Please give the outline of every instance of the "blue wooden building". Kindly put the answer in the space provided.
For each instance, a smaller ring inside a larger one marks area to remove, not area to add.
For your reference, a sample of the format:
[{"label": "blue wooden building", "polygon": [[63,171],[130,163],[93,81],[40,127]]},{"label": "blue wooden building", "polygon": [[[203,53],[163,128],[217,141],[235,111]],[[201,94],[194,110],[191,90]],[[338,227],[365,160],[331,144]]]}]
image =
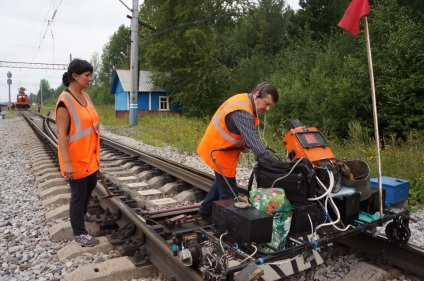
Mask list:
[{"label": "blue wooden building", "polygon": [[[179,111],[180,107],[176,105],[171,106],[170,99],[165,90],[154,88],[151,78],[152,73],[148,71],[140,71],[139,78],[138,107],[138,113],[140,116],[154,112],[162,112]],[[113,73],[113,77],[110,92],[111,94],[115,94],[115,111],[116,117],[123,117],[129,115],[129,106],[131,86],[131,70],[117,69]]]}]

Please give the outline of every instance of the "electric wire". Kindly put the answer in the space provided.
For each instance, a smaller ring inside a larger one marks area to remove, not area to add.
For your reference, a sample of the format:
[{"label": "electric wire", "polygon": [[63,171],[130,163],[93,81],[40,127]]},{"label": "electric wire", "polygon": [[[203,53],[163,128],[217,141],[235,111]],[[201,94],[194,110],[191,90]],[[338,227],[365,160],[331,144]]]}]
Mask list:
[{"label": "electric wire", "polygon": [[[43,43],[47,33],[50,29],[50,31],[52,38],[52,49],[53,65],[54,63],[55,50],[54,41],[54,31],[52,27],[53,22],[54,24],[55,17],[61,4],[63,0],[60,0],[59,4],[54,8],[55,0],[52,0],[50,4],[48,9],[47,14],[43,22],[47,22],[47,24],[42,26],[43,33],[40,30],[39,38],[38,36],[30,53],[30,57],[29,62],[33,63]],[[48,19],[48,15],[51,10],[51,6],[54,9],[53,14],[50,20]],[[28,73],[28,69],[27,68],[25,72],[23,75],[22,80],[24,80],[27,73]],[[36,50],[34,51],[34,49],[37,44],[38,42],[38,46]],[[34,52],[35,52],[32,56],[31,54]],[[41,34],[43,34],[43,35],[41,38]]]},{"label": "electric wire", "polygon": [[325,193],[318,197],[312,198],[308,198],[309,201],[315,201],[319,200],[323,198],[329,194],[330,194],[333,189],[334,185],[334,177],[333,173],[329,170],[327,170],[327,171],[329,175],[330,182],[329,184],[329,188],[327,189],[323,183],[322,183],[318,177],[316,177],[316,179],[318,182],[326,191]]},{"label": "electric wire", "polygon": [[293,166],[289,172],[285,175],[279,178],[278,178],[275,180],[274,181],[271,187],[272,188],[273,188],[275,183],[280,180],[283,179],[291,174],[294,169],[304,157],[303,157],[299,159],[298,159],[296,163]]},{"label": "electric wire", "polygon": [[254,249],[254,252],[250,255],[240,262],[241,264],[248,260],[249,259],[250,259],[257,253],[258,249],[254,244],[253,242],[251,245]]},{"label": "electric wire", "polygon": [[228,232],[227,230],[226,232],[225,232],[220,236],[219,240],[222,252],[224,253],[222,254],[225,254],[225,250],[222,243],[222,238],[229,233]]},{"label": "electric wire", "polygon": [[[266,140],[265,137],[266,123],[267,125],[266,120],[266,114],[264,114],[264,118],[263,127],[262,134],[261,136],[260,125],[259,123],[258,128],[258,132],[260,139],[261,140],[263,141],[265,146],[267,146],[268,145]],[[257,115],[257,112],[256,113]]]},{"label": "electric wire", "polygon": [[151,37],[154,36],[161,35],[168,32],[173,30],[184,26],[193,25],[204,22],[220,18],[225,17],[231,15],[236,15],[232,12],[228,12],[223,14],[198,20],[190,22],[178,24],[169,28],[163,30],[159,32],[156,32],[150,35],[145,37],[146,39]]},{"label": "electric wire", "polygon": [[[44,38],[44,36],[41,36],[41,34],[46,33],[48,25],[48,15],[53,4],[54,4],[54,0],[52,0],[44,20],[43,21],[43,25],[35,42],[30,53],[29,60],[31,63],[34,60],[41,46],[41,44]],[[37,45],[38,42],[38,47],[35,51],[35,53],[33,56],[32,54]],[[44,27],[44,24],[47,23],[46,27]],[[40,43],[39,41],[40,39]],[[43,31],[44,29],[44,32]]]}]

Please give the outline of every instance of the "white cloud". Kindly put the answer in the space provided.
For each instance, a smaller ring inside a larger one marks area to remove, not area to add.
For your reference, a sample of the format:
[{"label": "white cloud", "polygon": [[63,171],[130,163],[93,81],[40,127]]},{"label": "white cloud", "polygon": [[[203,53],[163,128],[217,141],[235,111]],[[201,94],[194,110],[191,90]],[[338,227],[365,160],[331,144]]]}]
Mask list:
[{"label": "white cloud", "polygon": [[[94,52],[101,54],[104,46],[109,40],[111,35],[117,31],[120,25],[130,26],[130,20],[126,16],[132,13],[118,0],[38,0],[34,1],[20,0],[0,0],[0,61],[66,64],[69,63],[70,57],[90,60]],[[44,78],[48,80],[52,88],[58,87],[61,83],[61,78],[64,71],[0,67],[0,102],[9,101],[9,92],[7,82],[7,72],[12,72],[11,101],[15,99],[18,87],[23,86],[27,88],[27,93],[37,93],[40,80]],[[133,6],[131,0],[122,0],[129,7]],[[53,17],[55,9],[57,13]],[[140,5],[143,0],[139,0]]]}]

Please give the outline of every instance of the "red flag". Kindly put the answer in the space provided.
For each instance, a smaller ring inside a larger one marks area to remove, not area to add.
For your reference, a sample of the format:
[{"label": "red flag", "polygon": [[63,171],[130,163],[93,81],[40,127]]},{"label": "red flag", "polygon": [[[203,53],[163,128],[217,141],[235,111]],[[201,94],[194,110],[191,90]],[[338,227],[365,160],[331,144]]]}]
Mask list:
[{"label": "red flag", "polygon": [[338,24],[338,26],[346,30],[354,36],[357,36],[359,32],[360,26],[360,19],[364,16],[368,15],[370,11],[368,0],[352,0],[349,6],[341,20]]}]

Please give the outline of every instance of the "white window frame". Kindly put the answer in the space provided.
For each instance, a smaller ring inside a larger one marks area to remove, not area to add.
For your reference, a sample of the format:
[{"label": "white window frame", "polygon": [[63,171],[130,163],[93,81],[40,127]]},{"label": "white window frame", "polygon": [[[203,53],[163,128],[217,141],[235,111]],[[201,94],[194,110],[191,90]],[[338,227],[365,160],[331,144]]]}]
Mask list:
[{"label": "white window frame", "polygon": [[[169,97],[167,96],[160,96],[159,99],[159,111],[169,111]],[[163,108],[163,105],[167,106],[165,107],[167,108]]]}]

